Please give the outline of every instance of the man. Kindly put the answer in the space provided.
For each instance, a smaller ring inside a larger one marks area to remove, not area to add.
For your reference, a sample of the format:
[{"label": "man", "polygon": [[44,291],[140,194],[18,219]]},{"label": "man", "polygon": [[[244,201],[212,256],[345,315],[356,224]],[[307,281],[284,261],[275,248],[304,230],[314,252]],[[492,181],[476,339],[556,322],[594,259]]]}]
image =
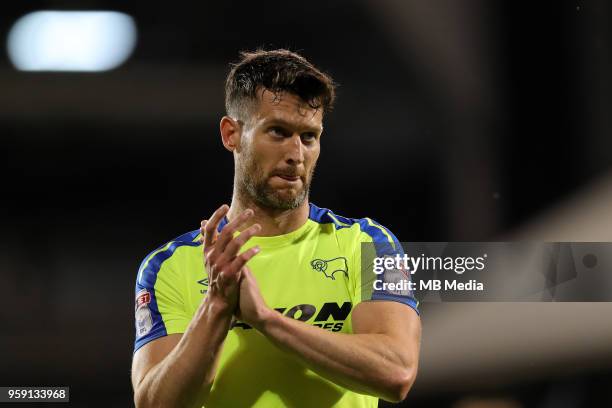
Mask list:
[{"label": "man", "polygon": [[411,293],[374,292],[365,296],[361,264],[361,243],[369,243],[387,255],[404,252],[391,232],[368,218],[351,220],[309,203],[309,187],[320,150],[323,114],[329,111],[334,100],[334,82],[299,55],[286,50],[243,52],[241,61],[233,67],[226,81],[226,115],[220,121],[221,142],[233,154],[235,163],[234,189],[231,206],[222,205],[195,231],[180,236],[147,256],[139,269],[136,286],[136,338],[132,374],[136,407],[242,407],[253,406],[376,407],[379,397],[392,402],[404,399],[416,376],[421,328],[415,301]]}]

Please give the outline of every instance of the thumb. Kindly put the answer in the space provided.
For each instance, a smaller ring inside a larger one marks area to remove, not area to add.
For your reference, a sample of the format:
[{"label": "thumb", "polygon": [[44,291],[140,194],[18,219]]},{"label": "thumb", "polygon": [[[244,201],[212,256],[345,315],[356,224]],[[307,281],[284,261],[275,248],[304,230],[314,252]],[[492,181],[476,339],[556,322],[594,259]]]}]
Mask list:
[{"label": "thumb", "polygon": [[244,279],[248,280],[250,281],[254,279],[252,273],[249,268],[245,266],[241,270],[241,278]]},{"label": "thumb", "polygon": [[244,290],[249,286],[252,281],[252,277],[253,276],[249,275],[249,272],[244,270],[245,269],[241,269],[239,272],[240,276],[238,283],[240,287],[241,290]]}]

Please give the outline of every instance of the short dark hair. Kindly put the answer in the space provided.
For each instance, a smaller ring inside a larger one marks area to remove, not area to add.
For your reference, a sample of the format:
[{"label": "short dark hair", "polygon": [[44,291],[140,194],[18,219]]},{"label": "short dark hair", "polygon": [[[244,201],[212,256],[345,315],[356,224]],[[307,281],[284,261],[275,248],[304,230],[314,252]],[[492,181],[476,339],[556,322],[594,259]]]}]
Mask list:
[{"label": "short dark hair", "polygon": [[324,114],[331,111],[335,98],[335,84],[330,76],[320,71],[301,55],[285,49],[267,50],[259,49],[253,52],[244,51],[240,53],[241,58],[239,62],[233,64],[226,81],[225,90],[225,105],[227,114],[246,121],[245,117],[258,99],[257,92],[266,89],[276,94],[288,92],[297,96],[314,109],[322,109]]}]

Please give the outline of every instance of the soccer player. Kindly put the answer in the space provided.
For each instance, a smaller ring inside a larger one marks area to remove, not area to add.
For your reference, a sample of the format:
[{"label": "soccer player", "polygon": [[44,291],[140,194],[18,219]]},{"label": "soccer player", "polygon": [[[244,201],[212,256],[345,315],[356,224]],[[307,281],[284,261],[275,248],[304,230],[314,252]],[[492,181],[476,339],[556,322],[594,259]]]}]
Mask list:
[{"label": "soccer player", "polygon": [[334,82],[303,57],[287,50],[259,51],[242,54],[242,59],[232,67],[226,82],[226,115],[220,121],[221,140],[225,148],[233,154],[235,166],[232,206],[221,205],[199,229],[176,238],[145,257],[138,271],[136,286],[136,335],[132,374],[136,407],[376,407],[380,398],[394,402],[403,400],[414,382],[417,370],[421,330],[417,304],[411,292],[367,291],[361,264],[362,243],[373,245],[378,255],[404,254],[398,241],[388,229],[368,218],[355,219],[343,217],[309,202],[308,191],[321,146],[322,120],[334,102]]}]

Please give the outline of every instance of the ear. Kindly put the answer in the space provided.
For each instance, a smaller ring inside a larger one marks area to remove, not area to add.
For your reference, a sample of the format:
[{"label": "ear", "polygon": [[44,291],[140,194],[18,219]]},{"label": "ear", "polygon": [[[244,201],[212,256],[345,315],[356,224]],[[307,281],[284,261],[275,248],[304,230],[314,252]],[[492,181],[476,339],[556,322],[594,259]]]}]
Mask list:
[{"label": "ear", "polygon": [[240,146],[241,127],[238,121],[228,116],[223,116],[220,122],[220,132],[223,144],[226,149],[232,152],[236,150],[236,148]]}]

